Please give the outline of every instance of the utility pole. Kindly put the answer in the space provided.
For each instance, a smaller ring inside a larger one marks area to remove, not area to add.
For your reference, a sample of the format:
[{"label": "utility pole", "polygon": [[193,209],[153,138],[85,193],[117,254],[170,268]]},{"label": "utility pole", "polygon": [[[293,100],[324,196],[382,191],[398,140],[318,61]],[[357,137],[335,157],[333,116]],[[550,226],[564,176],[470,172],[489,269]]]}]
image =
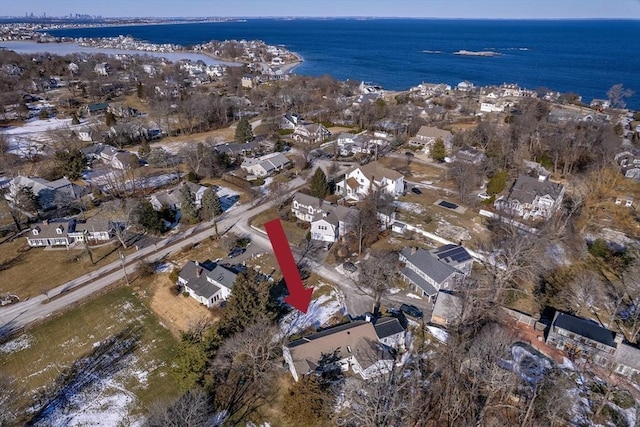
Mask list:
[{"label": "utility pole", "polygon": [[120,258],[123,271],[127,284],[127,285],[131,285],[130,284],[126,271],[125,264],[125,256],[120,250],[119,252],[119,256]]}]

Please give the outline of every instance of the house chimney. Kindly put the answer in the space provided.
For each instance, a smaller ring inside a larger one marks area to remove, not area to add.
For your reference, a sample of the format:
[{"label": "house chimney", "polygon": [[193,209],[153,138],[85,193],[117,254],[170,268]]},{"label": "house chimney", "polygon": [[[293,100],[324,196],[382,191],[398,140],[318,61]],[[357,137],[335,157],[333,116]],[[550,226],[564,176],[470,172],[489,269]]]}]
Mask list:
[{"label": "house chimney", "polygon": [[415,247],[411,247],[411,255],[413,255],[417,252],[417,248]]},{"label": "house chimney", "polygon": [[200,277],[202,273],[203,269],[202,268],[198,268],[196,271],[196,277]]}]

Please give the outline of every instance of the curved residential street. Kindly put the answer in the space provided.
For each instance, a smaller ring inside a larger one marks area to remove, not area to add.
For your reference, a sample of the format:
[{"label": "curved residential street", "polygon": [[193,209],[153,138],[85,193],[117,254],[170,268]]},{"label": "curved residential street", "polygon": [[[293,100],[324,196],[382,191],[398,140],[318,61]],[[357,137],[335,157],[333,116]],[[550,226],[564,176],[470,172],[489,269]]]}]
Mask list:
[{"label": "curved residential street", "polygon": [[[128,275],[133,274],[138,262],[143,261],[152,262],[159,261],[179,252],[186,246],[200,242],[213,235],[213,221],[199,224],[180,233],[166,238],[155,244],[143,247],[133,254],[128,255],[124,261],[124,269],[121,261],[114,262],[95,271],[78,277],[47,292],[19,303],[0,307],[0,339],[35,322],[39,321],[82,301],[89,296],[114,283],[125,278],[125,268]],[[359,315],[372,309],[372,298],[363,294],[357,287],[353,276],[340,268],[331,267],[313,260],[308,260],[313,271],[324,279],[336,285],[339,291],[339,297],[348,314]],[[250,227],[247,220],[272,206],[270,201],[253,207],[248,204],[240,206],[220,216],[218,223],[219,232],[224,233],[228,231],[251,236],[251,245],[265,252],[271,252],[272,248],[266,233]],[[416,304],[427,310],[431,308],[403,294],[395,294],[383,299],[383,303],[399,304],[403,302]],[[293,192],[305,183],[304,178],[298,177],[288,183],[289,192]],[[293,248],[294,255],[298,255],[296,248]]]}]

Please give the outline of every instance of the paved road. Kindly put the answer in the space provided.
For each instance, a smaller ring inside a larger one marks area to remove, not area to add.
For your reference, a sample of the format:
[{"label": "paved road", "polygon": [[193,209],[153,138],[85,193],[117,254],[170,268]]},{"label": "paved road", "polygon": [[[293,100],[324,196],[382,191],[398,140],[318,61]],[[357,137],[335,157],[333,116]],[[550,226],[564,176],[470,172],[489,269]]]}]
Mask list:
[{"label": "paved road", "polygon": [[[107,286],[117,281],[125,278],[125,268],[128,275],[132,275],[139,261],[159,261],[179,252],[186,246],[205,240],[214,234],[213,222],[206,222],[198,225],[178,234],[166,238],[155,244],[145,247],[126,257],[124,269],[121,261],[114,262],[95,271],[78,277],[43,294],[29,299],[25,301],[0,308],[0,338],[16,329],[24,327],[29,324],[47,317],[81,300]],[[222,215],[218,223],[219,232],[236,231],[240,223],[245,225],[239,232],[252,230],[246,226],[249,218],[269,208],[271,203],[264,203],[255,207],[248,205],[239,206],[235,209]],[[289,182],[289,188],[294,189],[304,184],[304,179],[297,178]]]},{"label": "paved road", "polygon": [[[201,223],[185,231],[166,238],[156,243],[142,248],[133,254],[128,255],[124,262],[116,261],[98,270],[81,276],[53,289],[46,293],[22,302],[0,308],[0,338],[32,323],[50,316],[55,313],[81,301],[92,294],[116,282],[125,278],[125,270],[128,275],[133,275],[136,265],[143,260],[149,262],[160,261],[181,251],[185,246],[192,245],[208,238],[214,234],[213,222]],[[337,286],[342,304],[346,307],[348,314],[359,315],[372,309],[372,299],[358,290],[354,278],[340,268],[330,267],[313,260],[309,260],[312,271]],[[252,207],[248,203],[222,215],[218,222],[218,229],[221,234],[231,231],[237,234],[246,234],[251,236],[252,252],[271,252],[272,248],[266,234],[249,226],[247,220],[272,206],[269,202]],[[411,299],[403,294],[389,295],[385,302],[398,305],[402,302],[413,303],[424,309],[429,308],[420,301]],[[304,179],[298,177],[289,182],[289,190],[293,191],[304,184]],[[293,248],[294,255],[301,255]]]}]

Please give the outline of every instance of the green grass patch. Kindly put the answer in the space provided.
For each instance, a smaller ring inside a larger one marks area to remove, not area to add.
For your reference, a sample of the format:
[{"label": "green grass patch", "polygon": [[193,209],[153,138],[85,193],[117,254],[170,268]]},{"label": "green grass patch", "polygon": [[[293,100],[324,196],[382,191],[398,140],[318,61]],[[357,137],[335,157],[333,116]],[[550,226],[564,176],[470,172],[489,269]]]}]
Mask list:
[{"label": "green grass patch", "polygon": [[25,343],[22,347],[7,353],[1,353],[0,370],[14,378],[12,386],[16,391],[14,401],[22,410],[32,405],[35,392],[46,392],[76,361],[90,356],[100,344],[125,331],[138,331],[135,349],[129,359],[123,359],[123,368],[112,374],[113,381],[128,393],[132,393],[135,398],[129,410],[131,414],[138,415],[145,413],[152,404],[159,399],[175,397],[178,387],[170,371],[170,364],[175,354],[178,343],[168,330],[162,327],[147,306],[126,286],[110,292],[41,325],[34,327],[12,341]]}]

